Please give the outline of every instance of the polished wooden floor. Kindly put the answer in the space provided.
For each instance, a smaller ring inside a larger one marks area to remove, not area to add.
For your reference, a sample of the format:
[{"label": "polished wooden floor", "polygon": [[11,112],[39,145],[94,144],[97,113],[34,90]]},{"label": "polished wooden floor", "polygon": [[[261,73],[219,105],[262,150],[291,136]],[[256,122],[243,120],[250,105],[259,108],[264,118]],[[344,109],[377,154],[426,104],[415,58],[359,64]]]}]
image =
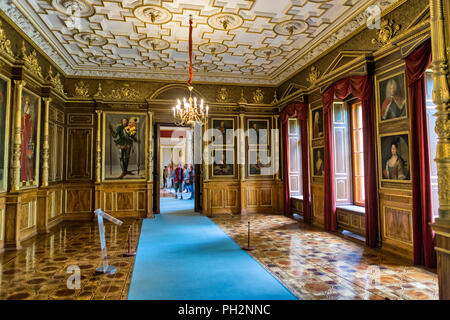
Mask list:
[{"label": "polished wooden floor", "polygon": [[[134,263],[134,257],[121,257],[127,246],[128,229],[132,225],[132,245],[135,249],[140,230],[141,222],[137,220],[124,220],[124,224],[119,227],[105,221],[105,229],[109,262],[117,267],[117,272],[113,275],[95,275],[95,269],[102,264],[97,221],[80,223],[63,223],[55,227],[49,234],[39,235],[24,242],[21,251],[7,251],[0,255],[0,299],[109,299],[113,300],[126,299],[132,270]],[[81,285],[79,290],[72,290],[67,288],[67,281],[71,274],[66,272],[71,265],[78,266],[81,271]]]},{"label": "polished wooden floor", "polygon": [[[308,226],[286,217],[271,215],[252,215],[240,216],[222,215],[211,218],[240,245],[246,245],[247,221],[251,221],[253,244],[257,249],[249,253],[268,270],[278,278],[300,299],[438,299],[437,276],[433,271],[415,267],[394,258],[382,254],[379,250],[369,249],[362,245],[343,238]],[[128,227],[132,225],[132,247],[136,247],[141,224],[138,220],[125,220],[124,225],[120,227],[106,223],[106,234],[110,263],[117,266],[117,273],[113,275],[96,275],[95,270],[101,263],[101,257],[98,230],[96,222],[73,223],[63,223],[55,227],[51,233],[35,237],[26,241],[20,251],[7,251],[0,255],[0,299],[126,299],[135,257],[121,257],[127,246]],[[70,275],[66,271],[70,265],[78,265],[81,270],[81,286],[79,290],[68,289],[66,283]]]}]

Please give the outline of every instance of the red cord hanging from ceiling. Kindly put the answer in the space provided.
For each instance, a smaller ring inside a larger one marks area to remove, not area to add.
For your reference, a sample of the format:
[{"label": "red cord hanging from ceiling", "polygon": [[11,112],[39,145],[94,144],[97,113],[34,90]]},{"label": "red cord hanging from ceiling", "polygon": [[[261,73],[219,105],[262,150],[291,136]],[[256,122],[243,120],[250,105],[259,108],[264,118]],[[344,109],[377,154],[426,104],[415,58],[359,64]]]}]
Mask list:
[{"label": "red cord hanging from ceiling", "polygon": [[191,86],[192,84],[193,78],[193,74],[192,55],[192,38],[193,26],[193,22],[192,15],[190,15],[189,24],[190,24],[189,29],[189,71],[189,75],[188,86]]}]

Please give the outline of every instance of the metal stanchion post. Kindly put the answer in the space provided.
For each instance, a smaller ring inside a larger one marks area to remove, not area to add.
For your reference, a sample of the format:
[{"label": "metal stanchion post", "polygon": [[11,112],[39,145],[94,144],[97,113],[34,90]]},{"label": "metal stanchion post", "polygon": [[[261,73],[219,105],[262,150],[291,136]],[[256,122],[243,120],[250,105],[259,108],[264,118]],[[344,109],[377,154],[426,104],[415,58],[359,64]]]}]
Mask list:
[{"label": "metal stanchion post", "polygon": [[248,221],[248,242],[247,246],[241,248],[246,251],[251,251],[256,249],[255,247],[250,245],[250,221]]}]

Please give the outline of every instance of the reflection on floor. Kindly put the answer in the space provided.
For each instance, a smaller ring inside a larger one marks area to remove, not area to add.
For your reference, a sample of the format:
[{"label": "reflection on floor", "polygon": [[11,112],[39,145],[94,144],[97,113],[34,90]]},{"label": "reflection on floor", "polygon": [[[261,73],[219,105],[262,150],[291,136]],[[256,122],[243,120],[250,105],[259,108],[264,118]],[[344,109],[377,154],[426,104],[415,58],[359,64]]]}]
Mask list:
[{"label": "reflection on floor", "polygon": [[[438,299],[437,277],[435,273],[407,265],[392,258],[383,255],[377,250],[369,249],[338,236],[303,225],[283,216],[265,215],[233,216],[223,215],[214,217],[213,221],[223,229],[240,245],[246,244],[247,220],[251,221],[253,244],[258,248],[250,254],[276,276],[300,299]],[[117,266],[117,273],[113,275],[95,275],[95,268],[101,264],[101,257],[98,232],[96,222],[72,223],[63,223],[53,229],[50,234],[37,236],[23,243],[23,249],[19,251],[8,251],[0,255],[0,299],[126,299],[132,270],[135,258],[123,258],[122,254],[126,247],[128,227],[134,224],[132,247],[136,248],[141,222],[134,220],[125,220],[124,225],[119,228],[106,222],[106,235],[110,263]],[[66,285],[68,277],[67,268],[71,265],[78,265],[81,270],[81,290],[69,290]],[[178,200],[180,204],[184,204],[184,200]]]},{"label": "reflection on floor", "polygon": [[[109,260],[109,263],[118,267],[115,275],[95,275],[95,269],[101,265],[101,254],[97,222],[69,223],[63,223],[54,228],[49,234],[37,236],[22,243],[23,249],[16,251],[7,251],[0,255],[0,299],[122,299],[126,299],[132,270],[134,263],[134,257],[122,257],[127,245],[128,228],[132,225],[132,247],[136,248],[137,241],[141,225],[139,220],[124,220],[124,224],[119,227],[105,221],[105,230]],[[81,273],[80,290],[68,289],[67,282],[71,274],[67,273],[67,268],[72,265],[79,266]]]},{"label": "reflection on floor", "polygon": [[212,219],[241,246],[247,244],[247,221],[251,221],[251,236],[252,244],[258,249],[249,253],[285,284],[299,299],[438,299],[438,290],[437,275],[433,272],[405,264],[393,258],[381,254],[379,250],[370,249],[335,235],[310,227],[286,217],[269,215],[251,215],[243,216],[217,215]]}]

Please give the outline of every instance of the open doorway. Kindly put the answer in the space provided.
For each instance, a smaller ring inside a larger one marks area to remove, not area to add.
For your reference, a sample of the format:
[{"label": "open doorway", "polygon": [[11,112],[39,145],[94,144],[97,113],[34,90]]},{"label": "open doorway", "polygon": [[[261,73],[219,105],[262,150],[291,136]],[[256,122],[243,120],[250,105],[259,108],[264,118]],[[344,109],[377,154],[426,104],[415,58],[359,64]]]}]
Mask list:
[{"label": "open doorway", "polygon": [[198,166],[194,165],[193,129],[189,127],[181,127],[170,124],[155,124],[154,135],[154,184],[153,188],[154,202],[154,213],[159,214],[161,211],[161,203],[169,199],[173,199],[180,202],[184,208],[188,208],[199,212],[197,204],[199,197],[198,183],[199,177]]}]

